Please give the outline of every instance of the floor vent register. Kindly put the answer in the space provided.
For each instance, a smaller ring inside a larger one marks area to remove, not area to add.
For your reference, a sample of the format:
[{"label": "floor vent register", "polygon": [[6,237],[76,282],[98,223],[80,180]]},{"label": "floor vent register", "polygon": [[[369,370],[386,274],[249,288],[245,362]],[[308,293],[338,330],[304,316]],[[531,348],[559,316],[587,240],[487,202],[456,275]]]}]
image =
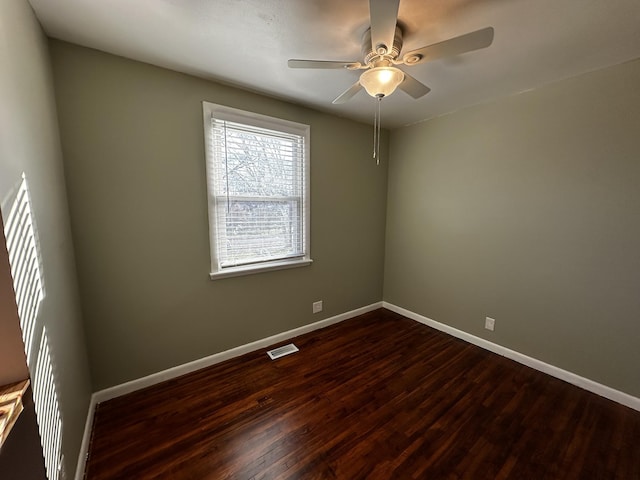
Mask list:
[{"label": "floor vent register", "polygon": [[267,352],[268,356],[273,360],[277,359],[282,357],[299,351],[299,349],[292,343],[274,349]]}]

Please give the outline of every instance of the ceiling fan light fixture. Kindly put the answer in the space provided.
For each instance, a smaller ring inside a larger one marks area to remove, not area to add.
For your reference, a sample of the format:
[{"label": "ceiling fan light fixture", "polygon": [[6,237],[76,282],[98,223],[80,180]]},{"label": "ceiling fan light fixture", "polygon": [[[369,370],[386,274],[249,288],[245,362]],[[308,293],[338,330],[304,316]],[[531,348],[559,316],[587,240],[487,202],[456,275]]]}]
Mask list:
[{"label": "ceiling fan light fixture", "polygon": [[381,98],[389,95],[394,92],[397,87],[401,84],[404,79],[404,74],[400,69],[389,66],[377,67],[367,70],[360,75],[360,83],[365,89],[370,96]]}]

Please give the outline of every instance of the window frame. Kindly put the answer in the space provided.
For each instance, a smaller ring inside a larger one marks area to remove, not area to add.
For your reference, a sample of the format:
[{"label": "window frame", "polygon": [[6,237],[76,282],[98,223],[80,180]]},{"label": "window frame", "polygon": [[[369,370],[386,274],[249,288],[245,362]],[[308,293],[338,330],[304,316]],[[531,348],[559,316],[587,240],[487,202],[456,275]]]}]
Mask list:
[{"label": "window frame", "polygon": [[[211,261],[210,276],[212,280],[310,265],[313,261],[310,256],[310,126],[291,121],[203,101],[203,115],[207,194],[207,205],[209,224],[209,241]],[[222,267],[218,259],[217,245],[216,198],[213,184],[215,176],[214,165],[215,161],[212,135],[213,129],[212,122],[213,118],[220,120],[301,136],[304,140],[303,169],[303,181],[302,206],[303,210],[302,227],[304,255],[295,257],[264,261],[237,266],[230,266]]]}]

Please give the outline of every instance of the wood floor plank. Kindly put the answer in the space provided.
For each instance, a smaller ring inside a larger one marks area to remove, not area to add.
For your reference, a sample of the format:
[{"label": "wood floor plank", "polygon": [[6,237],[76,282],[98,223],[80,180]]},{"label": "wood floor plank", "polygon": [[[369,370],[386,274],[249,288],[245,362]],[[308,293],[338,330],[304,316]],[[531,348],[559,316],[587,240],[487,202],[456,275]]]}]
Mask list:
[{"label": "wood floor plank", "polygon": [[383,309],[293,339],[301,351],[271,362],[264,349],[97,405],[86,473],[87,480],[149,479],[208,480],[419,479],[601,479],[640,480],[640,413]]}]

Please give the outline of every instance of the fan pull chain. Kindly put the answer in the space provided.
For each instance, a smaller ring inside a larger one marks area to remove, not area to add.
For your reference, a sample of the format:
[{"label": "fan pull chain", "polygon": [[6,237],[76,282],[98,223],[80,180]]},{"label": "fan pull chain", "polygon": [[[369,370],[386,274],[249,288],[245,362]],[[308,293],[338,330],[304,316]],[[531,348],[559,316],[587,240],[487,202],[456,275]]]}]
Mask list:
[{"label": "fan pull chain", "polygon": [[377,139],[377,143],[376,147],[377,153],[376,160],[376,164],[379,165],[380,161],[380,141],[381,119],[381,103],[382,97],[377,97],[378,103],[378,110],[377,133],[376,137]]},{"label": "fan pull chain", "polygon": [[374,109],[374,115],[373,136],[373,158],[376,159],[377,137],[377,127],[378,115],[377,110]]},{"label": "fan pull chain", "polygon": [[377,97],[377,109],[374,113],[374,126],[373,149],[373,158],[376,159],[376,164],[379,165],[379,158],[380,154],[379,149],[380,144],[381,112],[381,105],[380,107],[382,97]]}]

